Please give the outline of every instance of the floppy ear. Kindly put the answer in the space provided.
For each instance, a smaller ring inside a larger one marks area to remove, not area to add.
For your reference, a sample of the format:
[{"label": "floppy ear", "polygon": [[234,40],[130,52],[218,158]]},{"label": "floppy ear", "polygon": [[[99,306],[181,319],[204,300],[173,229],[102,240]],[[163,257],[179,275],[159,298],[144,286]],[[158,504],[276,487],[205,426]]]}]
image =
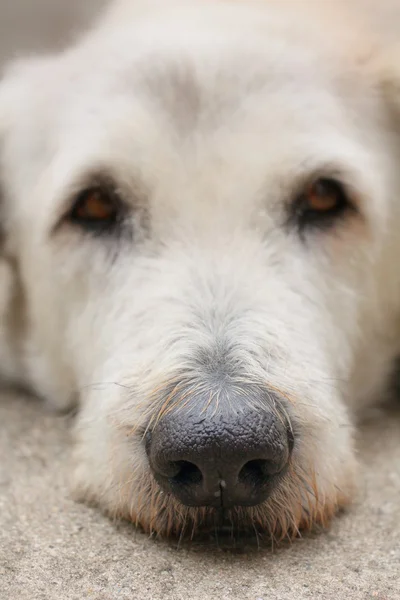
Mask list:
[{"label": "floppy ear", "polygon": [[4,167],[5,138],[8,127],[8,123],[10,119],[10,112],[9,108],[10,104],[9,100],[10,100],[7,88],[8,75],[3,75],[0,79],[0,259],[3,257],[5,248],[6,236],[6,229],[5,222],[6,216],[5,212],[6,192],[5,188]]},{"label": "floppy ear", "polygon": [[5,246],[5,233],[3,225],[3,221],[2,217],[3,213],[3,194],[1,184],[1,178],[0,181],[0,256],[2,255],[4,244]]},{"label": "floppy ear", "polygon": [[[0,258],[7,258],[5,255],[9,245],[8,223],[11,218],[10,212],[11,208],[8,198],[10,194],[7,161],[7,153],[10,146],[10,141],[13,134],[17,129],[23,129],[27,120],[27,113],[32,109],[38,90],[44,90],[43,77],[39,79],[38,75],[43,72],[50,59],[42,56],[35,56],[11,61],[0,74]],[[13,161],[18,168],[19,156],[15,156]]]},{"label": "floppy ear", "polygon": [[4,134],[3,130],[4,128],[2,114],[3,114],[2,89],[2,83],[0,80],[0,258],[2,255],[5,242],[4,213],[4,195],[5,197],[3,178],[3,140]]},{"label": "floppy ear", "polygon": [[400,131],[400,45],[396,45],[395,47],[385,51],[372,61],[373,76],[378,88],[378,90],[390,112],[399,124],[399,133]]}]

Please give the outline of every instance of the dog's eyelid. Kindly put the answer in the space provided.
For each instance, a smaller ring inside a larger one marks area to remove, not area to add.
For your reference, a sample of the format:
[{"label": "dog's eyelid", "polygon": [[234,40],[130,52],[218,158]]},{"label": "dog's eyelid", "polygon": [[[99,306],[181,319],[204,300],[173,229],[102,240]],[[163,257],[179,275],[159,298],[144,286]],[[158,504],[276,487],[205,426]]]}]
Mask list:
[{"label": "dog's eyelid", "polygon": [[54,235],[66,224],[72,224],[71,215],[85,193],[91,191],[100,193],[109,198],[110,202],[115,204],[115,207],[119,214],[119,222],[123,222],[123,217],[132,209],[126,200],[126,193],[118,183],[116,179],[103,173],[95,174],[97,173],[78,178],[67,190],[64,195],[66,199],[63,204],[58,216],[52,229],[50,234]]},{"label": "dog's eyelid", "polygon": [[308,187],[315,182],[322,179],[327,180],[332,180],[342,185],[342,186],[352,198],[354,191],[354,187],[351,183],[353,179],[351,172],[347,172],[346,170],[335,165],[328,164],[311,170],[296,177],[289,190],[289,202],[292,202],[294,198],[300,195]]},{"label": "dog's eyelid", "polygon": [[[349,214],[359,214],[359,195],[351,182],[352,178],[345,171],[332,167],[325,167],[314,171],[298,178],[287,197],[287,225],[291,227],[295,226],[302,235],[309,229],[317,229],[326,230]],[[337,196],[337,202],[332,202],[332,206],[327,205],[325,210],[321,203],[319,209],[313,210],[307,201],[307,196],[313,187],[322,185]]]}]

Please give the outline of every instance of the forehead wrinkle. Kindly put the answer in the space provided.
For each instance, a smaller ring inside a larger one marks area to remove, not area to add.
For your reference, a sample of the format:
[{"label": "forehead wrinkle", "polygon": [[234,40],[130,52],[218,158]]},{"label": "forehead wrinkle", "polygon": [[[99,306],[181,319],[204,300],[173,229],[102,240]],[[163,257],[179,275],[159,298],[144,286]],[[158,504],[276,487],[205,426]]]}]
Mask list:
[{"label": "forehead wrinkle", "polygon": [[166,65],[159,64],[153,65],[142,74],[145,94],[150,96],[170,119],[179,132],[183,134],[195,128],[205,108],[204,103],[204,95],[194,66],[188,62],[182,62],[178,64]]},{"label": "forehead wrinkle", "polygon": [[230,57],[229,62],[219,59],[210,71],[208,65],[191,57],[183,59],[167,59],[151,57],[150,64],[143,65],[139,77],[139,86],[146,99],[156,105],[173,125],[179,135],[184,136],[200,128],[212,130],[225,122],[244,106],[249,98],[265,89],[268,85],[268,76],[263,68],[254,67],[246,74],[239,57]]}]

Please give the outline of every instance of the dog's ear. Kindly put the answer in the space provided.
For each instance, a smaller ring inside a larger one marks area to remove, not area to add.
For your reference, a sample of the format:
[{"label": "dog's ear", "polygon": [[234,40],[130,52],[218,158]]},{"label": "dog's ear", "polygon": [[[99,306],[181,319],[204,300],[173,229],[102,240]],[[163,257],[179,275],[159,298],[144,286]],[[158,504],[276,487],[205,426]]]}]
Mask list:
[{"label": "dog's ear", "polygon": [[4,214],[4,198],[5,194],[4,190],[3,173],[3,159],[2,161],[3,153],[4,123],[4,119],[2,116],[3,111],[2,92],[2,83],[0,80],[0,257],[1,257],[5,243],[5,237]]},{"label": "dog's ear", "polygon": [[6,230],[5,221],[6,217],[5,212],[5,206],[6,196],[4,172],[4,163],[5,141],[7,129],[7,123],[10,116],[10,112],[9,108],[10,104],[10,100],[7,88],[7,75],[0,76],[0,259],[3,255],[5,246],[6,234]]},{"label": "dog's ear", "polygon": [[382,98],[391,115],[394,119],[394,123],[399,125],[395,128],[400,132],[400,44],[385,51],[372,61],[372,71],[374,80],[379,94]]},{"label": "dog's ear", "polygon": [[2,254],[3,249],[5,242],[5,233],[3,221],[3,196],[1,180],[0,178],[0,257]]},{"label": "dog's ear", "polygon": [[13,133],[22,121],[26,120],[26,113],[30,110],[36,90],[43,88],[43,84],[36,74],[46,63],[44,58],[40,57],[18,59],[6,65],[0,73],[0,258],[5,256],[7,241],[9,237],[7,224],[10,219],[8,201],[9,192],[7,178],[6,153]]}]

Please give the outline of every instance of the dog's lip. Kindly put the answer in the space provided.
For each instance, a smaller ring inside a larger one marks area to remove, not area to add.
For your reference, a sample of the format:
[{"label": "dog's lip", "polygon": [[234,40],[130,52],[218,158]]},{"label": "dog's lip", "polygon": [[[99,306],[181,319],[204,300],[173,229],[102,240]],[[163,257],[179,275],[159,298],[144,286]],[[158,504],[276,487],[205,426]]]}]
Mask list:
[{"label": "dog's lip", "polygon": [[[187,526],[183,525],[180,529],[175,531],[173,538],[179,540],[179,544],[194,544],[207,549],[214,546],[221,550],[240,552],[256,550],[260,549],[262,542],[268,549],[271,544],[272,537],[267,527],[261,527],[260,523],[253,522],[251,517],[243,519],[237,513],[238,508],[207,507],[207,509],[195,508],[198,517],[194,528],[192,523]],[[242,507],[243,515],[250,514],[247,509]]]}]

